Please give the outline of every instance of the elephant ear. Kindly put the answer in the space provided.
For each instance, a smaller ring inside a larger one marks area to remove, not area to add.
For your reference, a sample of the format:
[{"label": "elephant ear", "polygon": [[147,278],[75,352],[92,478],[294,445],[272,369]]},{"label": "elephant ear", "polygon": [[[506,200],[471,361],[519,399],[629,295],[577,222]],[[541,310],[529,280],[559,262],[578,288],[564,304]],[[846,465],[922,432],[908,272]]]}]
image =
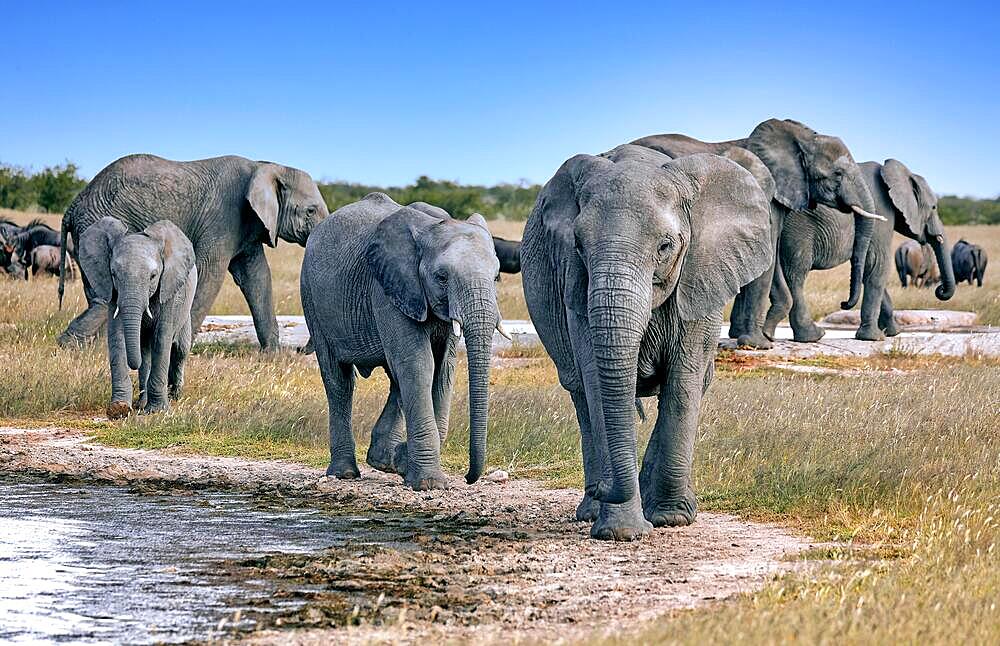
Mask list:
[{"label": "elephant ear", "polygon": [[770,172],[767,167],[755,154],[744,148],[734,146],[724,151],[723,156],[735,162],[744,168],[753,175],[769,202],[775,196],[775,182]]},{"label": "elephant ear", "polygon": [[105,302],[110,302],[113,281],[110,268],[111,252],[115,245],[127,232],[127,226],[118,219],[105,216],[89,227],[80,235],[79,246],[77,253],[78,263],[87,280],[96,292],[99,299]]},{"label": "elephant ear", "polygon": [[417,210],[442,220],[451,220],[451,215],[446,210],[437,206],[421,201],[417,201],[409,204],[409,207]]},{"label": "elephant ear", "polygon": [[809,178],[806,170],[805,152],[803,145],[807,139],[815,137],[816,133],[807,127],[795,121],[771,119],[758,125],[747,139],[746,148],[760,159],[771,174],[774,184],[774,199],[790,210],[800,211],[807,209],[810,203]]},{"label": "elephant ear", "polygon": [[[920,188],[909,169],[902,163],[894,159],[887,159],[883,165],[880,174],[888,189],[890,199],[896,209],[902,214],[908,229],[922,241],[924,237],[923,233],[927,215],[922,214],[919,192]],[[927,204],[926,211],[930,211],[931,205]]]},{"label": "elephant ear", "polygon": [[663,167],[669,183],[680,192],[681,208],[688,216],[690,238],[675,292],[676,305],[681,318],[688,321],[702,318],[721,310],[739,292],[740,288],[759,277],[772,263],[774,250],[771,241],[769,201],[754,176],[736,163],[718,155],[696,154],[673,161]]},{"label": "elephant ear", "polygon": [[556,275],[563,276],[565,283],[563,298],[566,307],[586,317],[587,313],[588,276],[583,263],[575,249],[574,221],[580,213],[579,190],[589,175],[612,163],[606,158],[580,154],[566,161],[540,191],[529,220],[535,219],[541,227],[546,244],[542,246],[549,251],[548,259],[551,264],[550,270]]},{"label": "elephant ear", "polygon": [[410,207],[402,207],[380,221],[366,250],[366,260],[371,271],[391,302],[407,316],[415,321],[424,322],[428,316],[428,304],[419,275],[421,252],[417,239],[428,227],[443,222],[438,218]]},{"label": "elephant ear", "polygon": [[155,223],[144,230],[145,235],[159,242],[161,250],[161,257],[163,266],[158,291],[160,304],[165,304],[177,295],[186,282],[191,271],[195,266],[195,256],[192,244],[180,229],[171,222],[163,220]]},{"label": "elephant ear", "polygon": [[278,221],[280,209],[279,196],[284,190],[282,175],[283,168],[276,164],[261,162],[251,176],[245,197],[250,207],[267,230],[269,247],[277,247]]}]

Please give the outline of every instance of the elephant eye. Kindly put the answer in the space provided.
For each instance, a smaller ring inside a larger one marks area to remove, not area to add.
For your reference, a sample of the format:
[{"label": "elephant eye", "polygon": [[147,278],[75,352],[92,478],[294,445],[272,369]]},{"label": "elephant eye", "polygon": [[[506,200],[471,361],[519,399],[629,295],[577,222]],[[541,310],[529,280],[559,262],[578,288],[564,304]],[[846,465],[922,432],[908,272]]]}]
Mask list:
[{"label": "elephant eye", "polygon": [[658,253],[663,254],[668,253],[673,246],[673,242],[668,239],[664,239],[660,244],[658,248]]},{"label": "elephant eye", "polygon": [[308,215],[312,215],[316,213],[317,209],[315,206],[311,205],[307,207],[306,211]]}]

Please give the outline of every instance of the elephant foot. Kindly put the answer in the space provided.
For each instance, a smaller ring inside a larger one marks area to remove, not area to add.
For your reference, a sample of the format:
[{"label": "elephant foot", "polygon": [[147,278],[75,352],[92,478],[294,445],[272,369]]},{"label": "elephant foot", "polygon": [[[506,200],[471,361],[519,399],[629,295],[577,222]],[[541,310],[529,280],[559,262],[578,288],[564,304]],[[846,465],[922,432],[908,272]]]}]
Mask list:
[{"label": "elephant foot", "polygon": [[168,387],[168,398],[173,401],[177,400],[181,397],[182,391],[182,384],[176,384]]},{"label": "elephant foot", "polygon": [[335,458],[331,456],[331,461],[326,471],[327,477],[334,477],[338,479],[356,479],[360,477],[360,473],[353,455],[348,458]]},{"label": "elephant foot", "polygon": [[411,473],[408,472],[404,478],[406,484],[416,491],[442,490],[450,488],[449,478],[443,472],[439,470],[422,470]]},{"label": "elephant foot", "polygon": [[119,401],[113,401],[107,406],[106,413],[109,419],[120,419],[128,416],[132,410],[132,407],[129,402]]},{"label": "elephant foot", "polygon": [[600,508],[600,503],[590,496],[585,494],[578,506],[576,510],[576,521],[583,521],[592,522],[598,519]]},{"label": "elephant foot", "polygon": [[801,343],[811,343],[819,341],[825,334],[825,330],[811,321],[807,326],[793,326],[793,341]]},{"label": "elephant foot", "polygon": [[96,337],[89,337],[81,336],[68,332],[64,332],[57,337],[57,344],[60,348],[67,349],[73,349],[86,347],[95,341]]},{"label": "elephant foot", "polygon": [[747,333],[742,326],[731,322],[728,332],[728,337],[732,339],[737,339]]},{"label": "elephant foot", "polygon": [[643,501],[644,514],[654,527],[675,527],[691,525],[694,521],[697,511],[696,499],[693,493],[689,491],[679,498],[651,498]]},{"label": "elephant foot", "polygon": [[305,355],[314,354],[315,350],[314,344],[312,338],[310,337],[306,344],[297,348],[297,353]]},{"label": "elephant foot", "polygon": [[856,331],[855,338],[859,340],[876,341],[880,341],[884,340],[885,336],[877,326],[871,325],[863,325]]},{"label": "elephant foot", "polygon": [[886,337],[892,337],[896,336],[901,332],[894,322],[893,322],[882,328],[883,332]]},{"label": "elephant foot", "polygon": [[148,402],[140,408],[141,414],[152,414],[166,411],[168,407],[166,400],[161,402]]},{"label": "elephant foot", "polygon": [[778,324],[781,320],[776,320],[774,321],[765,321],[765,323],[762,330],[762,334],[768,339],[772,341],[776,338],[776,329]]},{"label": "elephant foot", "polygon": [[[405,450],[405,442],[397,445],[395,452],[389,447],[371,445],[366,456],[366,463],[374,469],[387,473],[400,474],[405,472],[405,465],[406,461]],[[396,465],[402,463],[403,467],[402,470],[397,469]],[[399,450],[399,446],[403,447],[402,451]]]},{"label": "elephant foot", "polygon": [[748,334],[738,337],[737,344],[739,348],[764,349],[770,349],[774,346],[771,340],[764,336],[762,332],[756,332],[752,334]]},{"label": "elephant foot", "polygon": [[592,527],[590,533],[591,538],[599,540],[628,541],[638,540],[650,533],[653,527],[643,514],[639,497],[635,496],[628,502],[621,504],[601,504],[597,518]]}]

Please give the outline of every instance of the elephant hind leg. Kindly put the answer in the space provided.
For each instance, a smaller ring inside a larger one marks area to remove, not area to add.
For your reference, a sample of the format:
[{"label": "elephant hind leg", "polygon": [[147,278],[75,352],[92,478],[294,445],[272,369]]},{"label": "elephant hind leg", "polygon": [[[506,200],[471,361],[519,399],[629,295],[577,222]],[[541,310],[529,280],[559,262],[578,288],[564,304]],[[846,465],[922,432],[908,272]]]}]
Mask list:
[{"label": "elephant hind leg", "polygon": [[354,382],[353,365],[340,363],[324,343],[317,343],[317,357],[328,403],[330,455],[331,459],[326,474],[341,479],[351,479],[361,477],[356,461],[355,445],[352,429],[352,413]]},{"label": "elephant hind leg", "polygon": [[370,444],[365,461],[372,467],[383,472],[405,474],[405,464],[399,464],[396,458],[398,446],[405,446],[406,437],[404,420],[399,401],[399,385],[389,373],[390,389],[386,403],[372,431]]}]

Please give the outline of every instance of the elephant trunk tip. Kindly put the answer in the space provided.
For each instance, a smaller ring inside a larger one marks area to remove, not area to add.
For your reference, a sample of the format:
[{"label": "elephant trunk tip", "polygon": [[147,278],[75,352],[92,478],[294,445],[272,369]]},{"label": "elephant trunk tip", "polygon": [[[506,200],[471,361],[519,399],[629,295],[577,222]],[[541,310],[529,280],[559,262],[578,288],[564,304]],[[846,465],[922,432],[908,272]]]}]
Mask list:
[{"label": "elephant trunk tip", "polygon": [[470,485],[478,481],[482,475],[483,467],[480,463],[479,465],[470,465],[470,469],[465,476],[466,483]]},{"label": "elephant trunk tip", "polygon": [[948,300],[953,296],[955,291],[954,284],[950,284],[940,283],[935,290],[935,295],[938,300],[944,301]]}]

